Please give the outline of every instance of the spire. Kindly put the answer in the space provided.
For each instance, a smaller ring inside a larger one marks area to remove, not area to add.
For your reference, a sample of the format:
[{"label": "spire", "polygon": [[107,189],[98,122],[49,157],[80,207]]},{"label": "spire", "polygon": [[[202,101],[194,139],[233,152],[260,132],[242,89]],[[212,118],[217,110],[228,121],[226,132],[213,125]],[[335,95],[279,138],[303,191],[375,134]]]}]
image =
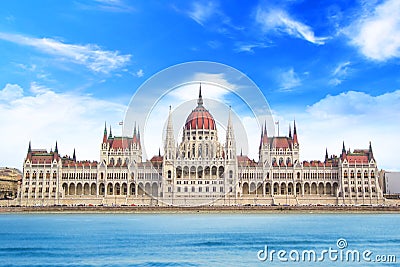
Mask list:
[{"label": "spire", "polygon": [[289,126],[289,138],[292,138],[291,127],[290,123]]},{"label": "spire", "polygon": [[263,144],[267,144],[268,143],[268,139],[267,126],[266,122],[265,120],[264,127],[264,128],[262,136],[262,142]]},{"label": "spire", "polygon": [[373,152],[371,142],[370,140],[369,145],[369,151],[368,156],[370,161],[373,157]]},{"label": "spire", "polygon": [[328,159],[328,152],[326,147],[325,161],[329,160]]},{"label": "spire", "polygon": [[140,133],[139,124],[137,127],[137,138],[139,142],[140,140]]},{"label": "spire", "polygon": [[242,151],[242,147],[241,149],[240,156],[243,156]]},{"label": "spire", "polygon": [[293,142],[296,144],[298,144],[297,131],[295,120],[294,119],[294,123],[293,136]]},{"label": "spire", "polygon": [[167,125],[165,141],[164,146],[164,157],[168,158],[166,159],[172,159],[174,156],[175,158],[175,145],[174,134],[172,118],[172,110],[170,105],[169,107],[169,112]]},{"label": "spire", "polygon": [[105,123],[104,131],[103,138],[103,143],[106,143],[107,139],[107,134],[106,121]]},{"label": "spire", "polygon": [[29,153],[31,153],[32,149],[31,151],[31,141],[29,141],[28,152]]},{"label": "spire", "polygon": [[136,121],[134,124],[134,131],[133,135],[135,136],[137,134]]},{"label": "spire", "polygon": [[267,135],[267,125],[265,120],[264,127],[264,135]]},{"label": "spire", "polygon": [[231,118],[231,106],[229,110],[229,111],[227,127],[226,134],[226,148],[225,146],[226,155],[224,156],[228,157],[226,158],[232,160],[236,158],[237,154],[236,153],[236,144],[235,140],[234,131]]},{"label": "spire", "polygon": [[111,124],[110,127],[109,138],[112,138],[112,133]]},{"label": "spire", "polygon": [[73,156],[73,161],[76,161],[76,154],[75,149],[74,147]]},{"label": "spire", "polygon": [[58,145],[56,140],[55,148],[54,152],[57,153],[58,153]]},{"label": "spire", "polygon": [[201,82],[200,84],[199,93],[199,97],[197,103],[198,103],[198,107],[199,106],[203,105],[203,100],[201,90]]},{"label": "spire", "polygon": [[346,152],[344,141],[343,140],[342,153],[343,154],[347,153]]},{"label": "spire", "polygon": [[160,157],[161,156],[160,147],[158,151],[158,156]]}]

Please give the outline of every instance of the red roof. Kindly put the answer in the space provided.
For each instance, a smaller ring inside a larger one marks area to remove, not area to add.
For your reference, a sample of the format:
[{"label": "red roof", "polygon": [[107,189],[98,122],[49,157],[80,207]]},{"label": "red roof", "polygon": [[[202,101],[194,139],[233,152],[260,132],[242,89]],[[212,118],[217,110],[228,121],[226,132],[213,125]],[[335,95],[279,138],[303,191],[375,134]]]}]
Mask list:
[{"label": "red roof", "polygon": [[202,105],[198,105],[189,115],[186,120],[185,127],[187,130],[192,129],[200,129],[215,130],[216,128],[215,122],[212,116],[207,109],[205,109]]},{"label": "red roof", "polygon": [[290,140],[286,137],[274,137],[272,140],[272,147],[274,147],[278,149],[282,148],[283,149],[289,148],[290,146],[291,140]]},{"label": "red roof", "polygon": [[368,156],[364,155],[350,155],[346,156],[347,161],[352,164],[355,163],[366,163],[370,162],[368,160]]},{"label": "red roof", "polygon": [[248,156],[237,156],[238,165],[241,166],[253,167],[257,165],[257,163],[253,160],[249,159]]}]

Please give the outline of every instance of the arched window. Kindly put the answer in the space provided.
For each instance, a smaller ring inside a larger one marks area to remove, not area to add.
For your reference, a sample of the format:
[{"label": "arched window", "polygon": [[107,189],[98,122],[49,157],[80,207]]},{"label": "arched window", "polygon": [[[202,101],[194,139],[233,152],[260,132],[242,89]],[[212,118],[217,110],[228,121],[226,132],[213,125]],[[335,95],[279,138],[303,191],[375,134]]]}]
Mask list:
[{"label": "arched window", "polygon": [[168,176],[167,174],[169,180],[170,179],[171,179],[172,174],[171,170],[168,170]]}]

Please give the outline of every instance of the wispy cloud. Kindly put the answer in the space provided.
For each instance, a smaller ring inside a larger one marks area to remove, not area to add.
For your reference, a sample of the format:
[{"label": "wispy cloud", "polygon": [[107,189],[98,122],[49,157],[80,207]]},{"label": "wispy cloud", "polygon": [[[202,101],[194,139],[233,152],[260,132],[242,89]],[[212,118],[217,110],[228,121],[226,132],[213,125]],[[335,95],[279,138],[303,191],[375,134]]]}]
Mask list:
[{"label": "wispy cloud", "polygon": [[367,5],[363,12],[348,28],[344,29],[344,32],[350,39],[351,44],[358,48],[361,53],[366,57],[373,60],[384,61],[392,58],[396,58],[400,57],[400,1],[396,0],[387,0],[371,9],[370,11],[371,5]]},{"label": "wispy cloud", "polygon": [[261,25],[261,29],[266,33],[273,31],[278,32],[282,32],[296,38],[300,38],[317,45],[323,45],[328,37],[317,37],[311,27],[301,22],[294,19],[285,11],[281,9],[275,8],[267,9],[263,7],[259,6],[256,11],[256,21]]},{"label": "wispy cloud", "polygon": [[298,75],[294,70],[295,69],[291,68],[290,69],[281,73],[279,77],[280,89],[282,91],[291,91],[292,89],[301,85],[301,80]]},{"label": "wispy cloud", "polygon": [[133,75],[135,76],[139,78],[140,78],[144,76],[144,71],[141,69],[140,69]]},{"label": "wispy cloud", "polygon": [[268,46],[263,43],[251,43],[237,42],[235,43],[236,49],[235,47],[235,52],[243,52],[254,53],[254,49],[257,48],[264,48]]},{"label": "wispy cloud", "polygon": [[328,82],[331,84],[335,86],[341,84],[348,74],[348,73],[350,69],[349,67],[351,63],[350,61],[346,61],[346,62],[341,63],[333,70],[332,75],[332,79]]},{"label": "wispy cloud", "polygon": [[203,26],[204,26],[205,22],[211,18],[213,16],[218,14],[218,5],[214,2],[209,1],[205,3],[195,2],[192,5],[191,9],[187,11],[188,16],[194,20],[199,24]]},{"label": "wispy cloud", "polygon": [[131,55],[129,54],[125,55],[121,55],[119,51],[112,51],[102,50],[99,46],[92,44],[81,45],[64,43],[58,40],[50,38],[38,38],[17,34],[13,34],[0,32],[0,39],[26,46],[33,47],[44,53],[55,56],[60,59],[82,65],[95,72],[108,73],[116,70],[126,65],[130,61]]},{"label": "wispy cloud", "polygon": [[135,9],[130,5],[124,1],[122,0],[93,0],[93,2],[89,4],[81,2],[76,2],[77,6],[82,9],[91,10],[99,10],[107,12],[125,13],[134,11]]}]

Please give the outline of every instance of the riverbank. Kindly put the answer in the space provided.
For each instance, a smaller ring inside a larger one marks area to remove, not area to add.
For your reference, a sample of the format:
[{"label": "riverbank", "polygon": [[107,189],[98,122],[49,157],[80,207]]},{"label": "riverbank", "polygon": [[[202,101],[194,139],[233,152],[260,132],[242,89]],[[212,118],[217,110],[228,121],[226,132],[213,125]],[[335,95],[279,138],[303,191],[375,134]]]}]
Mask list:
[{"label": "riverbank", "polygon": [[316,206],[211,206],[189,207],[175,207],[171,206],[167,207],[143,206],[125,207],[120,206],[116,207],[106,206],[108,207],[95,207],[57,206],[47,206],[43,207],[0,207],[0,213],[400,213],[400,206],[322,206],[324,207]]}]

